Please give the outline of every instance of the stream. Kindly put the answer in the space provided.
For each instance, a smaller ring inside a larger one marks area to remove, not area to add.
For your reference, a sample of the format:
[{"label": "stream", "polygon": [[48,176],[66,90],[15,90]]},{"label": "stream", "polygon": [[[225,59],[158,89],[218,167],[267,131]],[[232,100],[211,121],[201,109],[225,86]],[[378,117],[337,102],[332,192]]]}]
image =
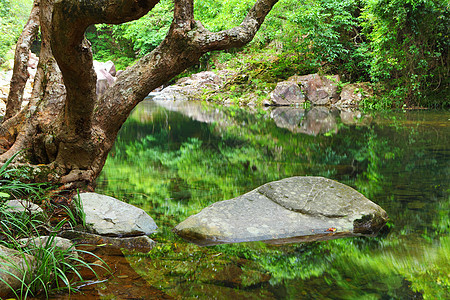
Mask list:
[{"label": "stream", "polygon": [[[85,295],[73,296],[69,299],[150,299],[408,299],[450,299],[450,184],[450,111],[346,112],[320,107],[305,109],[290,107],[265,109],[215,106],[203,103],[146,100],[137,107],[122,128],[99,179],[96,192],[112,196],[144,209],[155,219],[159,229],[152,237],[158,244],[148,253],[121,252],[100,254],[114,271],[115,277],[81,288]],[[351,186],[386,210],[390,219],[385,229],[376,237],[359,237],[301,244],[269,245],[259,242],[200,247],[183,241],[170,231],[175,225],[212,203],[241,195],[267,182],[298,175],[324,176]]]}]

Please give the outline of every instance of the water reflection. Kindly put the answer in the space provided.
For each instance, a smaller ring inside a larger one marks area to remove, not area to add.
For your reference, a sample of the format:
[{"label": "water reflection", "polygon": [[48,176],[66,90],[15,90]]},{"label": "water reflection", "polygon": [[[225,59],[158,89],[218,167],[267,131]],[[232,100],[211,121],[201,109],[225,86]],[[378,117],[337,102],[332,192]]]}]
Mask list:
[{"label": "water reflection", "polygon": [[[148,210],[162,230],[154,237],[160,244],[146,256],[127,256],[135,270],[149,283],[174,297],[274,299],[362,299],[409,299],[413,298],[444,299],[450,297],[450,243],[449,239],[450,223],[449,175],[450,171],[450,112],[396,112],[364,114],[314,108],[306,111],[286,108],[268,111],[194,104],[190,102],[158,104],[147,102],[139,106],[124,126],[98,183],[97,191],[123,199]],[[261,243],[226,245],[202,248],[184,243],[169,231],[176,224],[210,204],[245,193],[264,183],[295,175],[310,175],[325,176],[352,186],[385,209],[390,217],[389,229],[381,237],[348,239],[319,243],[272,246]]]}]

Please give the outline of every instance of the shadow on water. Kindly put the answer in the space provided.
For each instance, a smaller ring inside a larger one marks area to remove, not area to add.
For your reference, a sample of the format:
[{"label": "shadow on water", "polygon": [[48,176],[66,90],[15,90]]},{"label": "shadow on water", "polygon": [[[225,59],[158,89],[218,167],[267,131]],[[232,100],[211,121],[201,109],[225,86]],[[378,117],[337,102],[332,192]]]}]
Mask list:
[{"label": "shadow on water", "polygon": [[[98,182],[97,191],[126,201],[144,209],[154,218],[160,229],[153,237],[158,243],[150,253],[128,253],[116,261],[126,260],[122,267],[140,275],[126,275],[145,286],[125,297],[111,290],[100,293],[100,284],[96,289],[98,299],[138,299],[150,289],[157,295],[178,298],[234,299],[442,299],[450,297],[449,179],[450,171],[450,113],[446,111],[419,111],[378,113],[344,112],[318,107],[307,110],[291,108],[258,109],[214,106],[190,102],[157,102],[147,101],[138,106],[122,129]],[[390,217],[387,229],[377,238],[355,238],[312,243],[275,246],[259,242],[201,247],[186,243],[170,231],[176,224],[214,202],[233,198],[267,182],[295,175],[312,175],[329,177],[353,187],[385,209]],[[101,284],[107,289],[115,285],[121,286],[120,278]]]}]

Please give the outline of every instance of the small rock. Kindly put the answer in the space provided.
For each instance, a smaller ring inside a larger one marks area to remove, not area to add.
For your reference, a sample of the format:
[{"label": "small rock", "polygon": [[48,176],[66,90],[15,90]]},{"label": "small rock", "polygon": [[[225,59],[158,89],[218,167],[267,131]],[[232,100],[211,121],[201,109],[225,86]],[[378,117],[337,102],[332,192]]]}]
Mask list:
[{"label": "small rock", "polygon": [[274,90],[271,94],[271,101],[272,105],[280,105],[278,106],[289,105],[302,104],[305,102],[305,98],[300,87],[297,83],[290,81],[285,81],[283,82],[279,82]]},{"label": "small rock", "polygon": [[215,91],[222,87],[226,80],[230,75],[230,71],[223,70],[217,73],[206,71],[200,72],[189,77],[185,77],[180,79],[174,84],[167,87],[158,92],[153,92],[148,95],[155,100],[161,100],[165,101],[170,100],[191,100],[200,99],[205,90],[211,91]]},{"label": "small rock", "polygon": [[37,205],[31,202],[24,200],[8,200],[10,201],[6,202],[7,208],[8,206],[7,211],[12,212],[29,212],[32,214],[44,214],[44,211]]},{"label": "small rock", "polygon": [[[20,288],[22,284],[19,279],[23,279],[24,271],[31,275],[33,273],[35,266],[35,259],[32,255],[25,254],[13,249],[10,249],[1,245],[0,246],[0,298],[3,299],[8,297],[11,293],[11,289],[16,290]],[[30,280],[25,280],[26,282],[30,282]]]},{"label": "small rock", "polygon": [[150,251],[156,243],[146,235],[140,236],[123,238],[115,237],[108,237],[84,232],[74,231],[64,231],[59,234],[59,236],[72,240],[80,244],[86,245],[90,245],[99,246],[110,248],[131,250],[140,252],[145,253]]},{"label": "small rock", "polygon": [[105,62],[94,61],[93,64],[97,77],[96,89],[97,95],[101,95],[106,92],[107,89],[114,84],[117,78],[116,79],[117,72],[114,63],[111,61]]},{"label": "small rock", "polygon": [[126,236],[149,235],[155,232],[157,228],[157,226],[152,218],[143,210],[134,206],[118,200],[112,197],[107,196],[94,193],[81,193],[80,197],[86,217],[86,223],[90,225],[94,233],[102,235],[117,236]]},{"label": "small rock", "polygon": [[[47,246],[50,247],[57,247],[64,251],[74,250],[74,245],[70,240],[60,237],[56,236],[52,237],[48,236],[38,236],[40,237],[30,238],[24,238],[19,240],[19,243],[23,245],[24,247],[28,245],[32,245],[34,247],[43,248]],[[74,257],[78,257],[77,251],[73,251],[71,252]],[[51,241],[51,245],[49,244],[49,240]]]}]

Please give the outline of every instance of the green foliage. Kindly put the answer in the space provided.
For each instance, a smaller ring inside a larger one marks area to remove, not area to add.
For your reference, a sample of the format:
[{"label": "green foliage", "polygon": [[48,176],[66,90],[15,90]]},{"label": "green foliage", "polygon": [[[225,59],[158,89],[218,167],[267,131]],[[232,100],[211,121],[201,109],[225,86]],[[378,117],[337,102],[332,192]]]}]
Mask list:
[{"label": "green foliage", "polygon": [[[40,213],[33,213],[27,209],[22,210],[11,210],[6,203],[6,199],[19,197],[38,203],[46,202],[46,184],[23,183],[14,178],[20,178],[21,170],[11,168],[10,162],[21,153],[17,153],[0,168],[0,244],[7,247],[18,250],[22,257],[23,265],[17,265],[12,261],[0,265],[0,271],[12,275],[9,270],[19,270],[20,276],[13,275],[21,284],[20,289],[11,291],[19,299],[25,299],[38,296],[48,298],[50,293],[61,291],[75,292],[80,283],[85,282],[80,272],[81,268],[88,269],[97,277],[97,273],[93,270],[94,266],[108,269],[103,265],[85,262],[80,256],[94,256],[97,260],[103,261],[90,252],[78,249],[73,246],[69,249],[63,249],[56,245],[55,240],[58,233],[67,221],[61,221],[55,226],[49,225],[48,215]],[[79,200],[75,199],[75,212],[70,215],[74,221],[85,226],[85,215]],[[50,234],[44,243],[36,237],[45,234]],[[22,238],[28,239],[27,244],[18,241]]]},{"label": "green foliage", "polygon": [[[449,25],[450,15],[448,1],[444,0],[309,0],[305,1],[281,0],[275,6],[264,22],[251,44],[241,49],[227,50],[205,55],[196,67],[184,75],[204,69],[229,67],[235,69],[249,80],[233,82],[223,90],[224,95],[215,95],[207,100],[226,99],[234,103],[261,102],[277,82],[296,74],[300,75],[312,73],[339,74],[345,82],[370,81],[378,84],[378,97],[365,100],[365,108],[383,109],[415,105],[448,107],[449,65]],[[172,20],[173,4],[170,0],[163,0],[148,15],[138,20],[120,25],[98,25],[87,32],[88,38],[92,41],[95,58],[102,61],[113,60],[122,69],[153,49],[163,40]],[[255,1],[251,0],[229,0],[225,1],[201,0],[195,2],[194,14],[210,31],[219,31],[239,25]]]},{"label": "green foliage", "polygon": [[[218,293],[235,296],[229,298],[260,298],[268,292],[283,292],[282,298],[296,299],[305,294],[315,295],[319,298],[368,299],[375,298],[397,299],[419,297],[432,298],[448,298],[450,285],[447,278],[449,246],[448,170],[443,143],[449,138],[444,123],[450,117],[448,113],[417,112],[376,114],[369,115],[357,125],[338,125],[339,132],[314,136],[289,132],[275,125],[268,112],[256,110],[252,113],[240,107],[211,107],[205,104],[201,110],[208,116],[215,116],[213,124],[197,122],[180,114],[146,105],[145,109],[137,107],[130,119],[125,124],[99,181],[97,190],[121,198],[150,212],[161,229],[154,238],[159,244],[147,254],[129,256],[128,260],[142,277],[172,296],[214,298]],[[214,202],[231,198],[249,191],[266,182],[296,175],[320,175],[335,179],[354,187],[385,209],[391,219],[389,231],[376,238],[355,238],[308,244],[273,246],[262,243],[250,243],[199,247],[185,242],[170,231],[176,224]],[[195,116],[201,108],[191,110]]]},{"label": "green foliage", "polygon": [[216,32],[234,27],[239,25],[255,2],[254,0],[229,0],[225,1],[205,0],[199,0],[195,2],[194,13],[195,18],[203,23],[205,27],[214,32]]},{"label": "green foliage", "polygon": [[122,37],[117,31],[115,26],[102,24],[103,25],[90,26],[85,33],[87,39],[91,42],[94,58],[95,60],[105,62],[110,60],[114,62],[118,70],[123,69],[134,62],[136,58],[131,41]]},{"label": "green foliage", "polygon": [[[84,282],[80,269],[85,268],[89,270],[97,277],[97,274],[92,267],[98,267],[108,270],[104,265],[93,263],[87,263],[80,257],[89,255],[93,256],[99,261],[104,263],[99,257],[87,251],[76,249],[74,245],[67,249],[62,248],[56,244],[56,233],[53,233],[44,240],[37,238],[30,238],[31,234],[38,234],[38,229],[34,223],[27,224],[30,235],[27,243],[23,242],[17,242],[15,237],[11,236],[8,246],[20,251],[22,256],[23,265],[12,262],[7,262],[0,265],[0,271],[4,272],[11,275],[21,283],[20,289],[11,291],[18,299],[25,299],[38,296],[49,298],[50,293],[62,291],[77,292],[77,286]],[[62,221],[53,228],[57,232],[61,229],[65,221]],[[6,271],[13,269],[20,272],[18,276]],[[6,213],[7,218],[11,213]]]},{"label": "green foliage", "polygon": [[371,57],[370,66],[371,80],[383,82],[387,89],[385,98],[394,106],[401,106],[404,102],[408,105],[417,104],[432,105],[426,102],[426,96],[440,89],[444,99],[439,99],[440,105],[445,106],[450,105],[445,98],[448,93],[449,79],[449,59],[450,39],[449,32],[450,14],[448,0],[381,0],[368,2],[364,16],[365,21],[364,27],[370,39],[370,53]]},{"label": "green foliage", "polygon": [[13,1],[9,0],[0,0],[0,67],[6,60],[6,54],[15,44],[20,34],[23,27],[28,19],[28,15],[31,10],[33,0],[17,0]]},{"label": "green foliage", "polygon": [[82,227],[79,229],[83,230],[87,230],[86,218],[86,214],[84,210],[82,202],[78,191],[77,194],[73,199],[72,203],[72,207],[63,206],[63,208],[68,216],[70,225],[74,228],[77,227]]},{"label": "green foliage", "polygon": [[137,20],[118,25],[109,25],[103,24],[90,27],[85,36],[91,41],[95,60],[106,61],[110,60],[114,61],[118,69],[123,69],[134,62],[138,58],[143,56],[151,51],[159,45],[167,33],[173,17],[173,2],[169,0],[162,0],[147,15]]},{"label": "green foliage", "polygon": [[345,76],[349,80],[362,80],[367,79],[366,66],[364,62],[365,56],[364,51],[366,43],[364,38],[360,31],[360,12],[362,8],[362,1],[355,0],[339,1],[311,0],[304,2],[286,0],[280,2],[269,16],[258,35],[260,41],[262,36],[266,37],[262,40],[266,42],[274,41],[280,53],[280,59],[277,63],[278,67],[284,68],[287,72],[290,66],[299,75],[320,71],[326,73],[338,73]]},{"label": "green foliage", "polygon": [[23,183],[22,180],[28,176],[26,172],[20,168],[11,168],[11,164],[14,159],[22,153],[20,151],[16,153],[1,166],[0,171],[0,203],[11,198],[16,199],[20,197],[27,197],[31,199],[40,197],[45,193],[46,183]]}]

